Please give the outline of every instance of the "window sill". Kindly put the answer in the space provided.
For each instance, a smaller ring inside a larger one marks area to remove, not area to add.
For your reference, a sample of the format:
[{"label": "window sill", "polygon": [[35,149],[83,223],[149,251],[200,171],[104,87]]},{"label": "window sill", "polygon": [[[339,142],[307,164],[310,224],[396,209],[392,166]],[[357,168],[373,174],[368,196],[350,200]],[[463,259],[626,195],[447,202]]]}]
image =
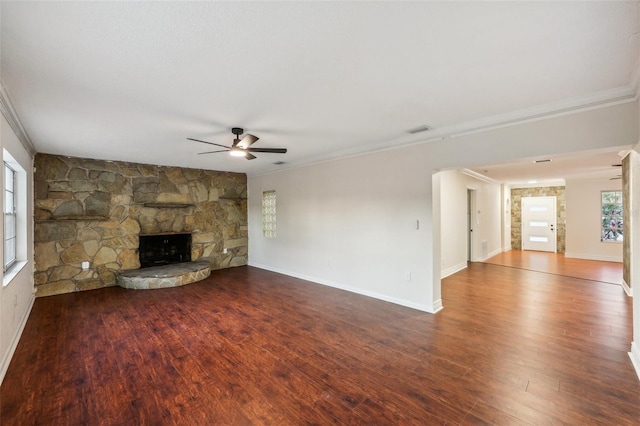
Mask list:
[{"label": "window sill", "polygon": [[17,261],[8,271],[4,273],[3,280],[3,287],[5,287],[11,283],[12,281],[24,267],[27,263],[27,261]]}]

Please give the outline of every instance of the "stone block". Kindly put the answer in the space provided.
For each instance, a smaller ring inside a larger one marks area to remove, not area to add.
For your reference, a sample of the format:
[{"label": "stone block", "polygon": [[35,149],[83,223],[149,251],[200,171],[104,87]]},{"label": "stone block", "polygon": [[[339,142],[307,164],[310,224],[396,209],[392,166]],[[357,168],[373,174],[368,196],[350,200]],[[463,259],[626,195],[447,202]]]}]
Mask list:
[{"label": "stone block", "polygon": [[100,279],[95,278],[81,281],[77,281],[76,286],[76,291],[81,291],[97,289],[106,287],[113,286],[113,284],[105,285]]},{"label": "stone block", "polygon": [[46,284],[40,285],[36,287],[36,297],[42,297],[54,295],[75,292],[75,285],[73,281],[69,280],[61,280],[63,281],[51,282]]},{"label": "stone block", "polygon": [[50,241],[54,241],[75,240],[76,234],[76,229],[74,224],[69,222],[39,222],[35,224],[34,237],[35,241],[39,242]]},{"label": "stone block", "polygon": [[224,247],[227,248],[232,248],[246,246],[248,245],[248,238],[244,237],[243,238],[239,238],[227,240],[224,243]]},{"label": "stone block", "polygon": [[103,246],[98,251],[94,257],[93,261],[95,265],[104,265],[110,263],[115,263],[117,260],[117,255],[116,251],[112,248],[107,247]]},{"label": "stone block", "polygon": [[80,227],[78,230],[78,235],[77,240],[80,241],[98,240],[101,239],[101,235],[96,230],[89,228],[84,227]]},{"label": "stone block", "polygon": [[35,242],[34,247],[35,267],[36,271],[45,271],[52,267],[61,265],[60,257],[56,249],[56,242]]},{"label": "stone block", "polygon": [[85,214],[91,216],[101,216],[105,217],[109,216],[109,204],[111,196],[108,192],[95,191],[88,196],[84,201],[85,209]]},{"label": "stone block", "polygon": [[37,220],[47,220],[51,218],[52,218],[52,213],[51,211],[38,208],[34,208],[34,219]]},{"label": "stone block", "polygon": [[162,192],[158,194],[157,199],[157,203],[178,203],[187,204],[191,202],[188,194]]},{"label": "stone block", "polygon": [[71,201],[66,201],[59,205],[53,212],[53,218],[78,217],[83,216],[84,212],[82,204],[76,200],[69,200]]},{"label": "stone block", "polygon": [[70,200],[73,198],[73,194],[71,192],[65,191],[51,191],[48,193],[48,197],[52,199]]},{"label": "stone block", "polygon": [[215,243],[208,243],[203,245],[203,252],[202,256],[204,257],[208,257],[212,256],[216,245]]},{"label": "stone block", "polygon": [[187,182],[187,180],[183,172],[183,169],[176,167],[172,167],[167,169],[166,169],[165,173],[167,178],[174,184],[178,184]]},{"label": "stone block", "polygon": [[124,219],[125,211],[125,207],[121,205],[118,205],[112,210],[109,216],[109,219],[117,221],[120,221]]},{"label": "stone block", "polygon": [[141,267],[140,266],[139,258],[137,250],[126,249],[121,251],[118,256],[118,260],[121,266],[122,271],[123,270],[137,269]]},{"label": "stone block", "polygon": [[214,233],[210,232],[206,232],[206,233],[201,232],[199,233],[193,233],[192,236],[192,243],[210,243],[214,242],[214,237],[215,239]]},{"label": "stone block", "polygon": [[81,180],[79,181],[87,180],[87,171],[81,168],[79,168],[75,167],[70,170],[68,174],[68,179],[71,180]]},{"label": "stone block", "polygon": [[101,242],[102,246],[111,248],[116,249],[137,249],[139,246],[139,235],[129,235],[125,236],[117,237],[106,239]]},{"label": "stone block", "polygon": [[46,284],[48,279],[48,276],[46,272],[37,272],[35,273],[34,274],[34,284],[37,286],[44,284]]},{"label": "stone block", "polygon": [[197,260],[201,258],[203,253],[203,246],[200,244],[192,244],[191,251],[191,260],[193,261]]},{"label": "stone block", "polygon": [[61,266],[57,266],[52,268],[49,276],[49,281],[57,281],[70,279],[74,277],[81,272],[80,268],[67,265],[63,265]]},{"label": "stone block", "polygon": [[130,195],[126,194],[111,194],[111,204],[116,205],[130,205],[133,203],[133,199]]},{"label": "stone block", "polygon": [[37,154],[34,161],[36,170],[40,179],[45,180],[58,180],[65,179],[69,170],[69,166],[58,157],[54,156]]},{"label": "stone block", "polygon": [[86,261],[90,261],[91,259],[87,252],[86,252],[82,243],[78,243],[71,246],[65,250],[61,253],[60,257],[63,263],[67,264],[80,263]]},{"label": "stone block", "polygon": [[126,219],[120,224],[120,228],[124,231],[125,234],[131,234],[138,235],[140,232],[140,225],[137,220],[134,219],[130,217]]},{"label": "stone block", "polygon": [[160,173],[159,174],[159,191],[162,193],[179,193],[179,191],[175,183],[174,183],[170,180],[166,174],[166,172],[162,172]]},{"label": "stone block", "polygon": [[44,181],[40,181],[36,180],[34,183],[34,198],[37,199],[46,199],[48,196],[48,183]]},{"label": "stone block", "polygon": [[92,192],[98,190],[98,185],[92,182],[88,181],[70,181],[69,188],[75,192],[84,191],[88,192]]},{"label": "stone block", "polygon": [[181,232],[185,232],[185,219],[184,215],[179,215],[174,218],[171,228],[172,232],[181,233]]},{"label": "stone block", "polygon": [[97,278],[97,275],[95,271],[91,270],[84,270],[77,274],[74,278],[74,282],[78,283],[79,282]]},{"label": "stone block", "polygon": [[210,188],[209,190],[209,194],[208,201],[218,201],[219,199],[219,193],[217,188]]},{"label": "stone block", "polygon": [[235,267],[242,266],[247,264],[247,258],[243,256],[236,256],[231,259],[229,266],[231,267]]},{"label": "stone block", "polygon": [[105,267],[103,267],[98,269],[98,273],[101,283],[102,281],[103,286],[111,286],[116,285],[117,282],[116,275],[114,272]]},{"label": "stone block", "polygon": [[189,194],[192,201],[196,203],[207,201],[209,200],[209,192],[207,188],[202,183],[195,181],[197,182],[189,182]]},{"label": "stone block", "polygon": [[189,181],[199,180],[202,175],[202,171],[198,169],[194,169],[186,168],[183,171],[185,178]]}]

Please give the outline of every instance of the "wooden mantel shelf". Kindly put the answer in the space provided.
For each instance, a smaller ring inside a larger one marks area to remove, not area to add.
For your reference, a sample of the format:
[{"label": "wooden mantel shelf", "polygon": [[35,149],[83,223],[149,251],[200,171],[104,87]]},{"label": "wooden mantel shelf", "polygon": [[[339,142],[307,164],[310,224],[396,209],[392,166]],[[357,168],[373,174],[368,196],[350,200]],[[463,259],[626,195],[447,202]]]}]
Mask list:
[{"label": "wooden mantel shelf", "polygon": [[185,203],[155,202],[151,202],[149,203],[144,203],[145,208],[146,207],[159,208],[183,208],[192,207],[195,205],[190,203]]}]

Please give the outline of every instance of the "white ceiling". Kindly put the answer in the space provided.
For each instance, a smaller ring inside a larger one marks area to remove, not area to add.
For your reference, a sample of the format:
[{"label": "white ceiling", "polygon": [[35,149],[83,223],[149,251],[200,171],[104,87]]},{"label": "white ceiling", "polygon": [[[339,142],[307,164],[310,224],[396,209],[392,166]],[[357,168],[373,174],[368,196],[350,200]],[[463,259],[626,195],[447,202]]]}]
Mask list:
[{"label": "white ceiling", "polygon": [[[1,2],[0,7],[1,31],[1,78],[27,133],[37,151],[83,157],[243,172],[251,175],[332,158],[418,142],[479,123],[526,117],[528,112],[584,103],[622,93],[635,93],[634,72],[638,54],[638,2],[108,2]],[[234,125],[262,138],[255,147],[285,147],[290,151],[287,155],[261,154],[252,162],[225,154],[197,155],[210,147],[185,140],[189,137],[230,145]],[[410,135],[407,130],[426,124],[434,128],[431,132]],[[487,167],[489,177],[500,169]],[[282,159],[284,166],[272,165]]]},{"label": "white ceiling", "polygon": [[611,149],[576,153],[560,156],[556,155],[522,159],[505,164],[491,165],[469,169],[473,173],[497,182],[507,184],[513,187],[531,187],[561,185],[565,185],[566,181],[575,180],[598,179],[606,179],[617,180],[621,178],[621,166],[622,158],[629,152],[626,150]]}]

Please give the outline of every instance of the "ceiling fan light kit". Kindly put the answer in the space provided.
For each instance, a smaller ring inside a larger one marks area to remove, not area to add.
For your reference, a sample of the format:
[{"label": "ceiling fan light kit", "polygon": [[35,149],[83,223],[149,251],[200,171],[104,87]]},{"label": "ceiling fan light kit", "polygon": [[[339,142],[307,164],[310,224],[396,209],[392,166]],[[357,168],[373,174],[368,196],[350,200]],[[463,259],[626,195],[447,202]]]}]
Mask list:
[{"label": "ceiling fan light kit", "polygon": [[223,152],[229,152],[231,156],[238,157],[244,157],[249,160],[255,159],[257,157],[250,153],[254,152],[283,154],[287,152],[287,148],[253,148],[250,146],[260,139],[252,134],[247,134],[241,138],[240,137],[244,132],[243,128],[235,127],[230,130],[235,136],[231,147],[228,146],[192,138],[186,138],[189,140],[216,146],[225,149],[199,153],[199,155]]},{"label": "ceiling fan light kit", "polygon": [[240,148],[236,146],[236,147],[231,148],[230,152],[229,150],[231,156],[238,157],[246,157],[247,153],[245,150]]}]

